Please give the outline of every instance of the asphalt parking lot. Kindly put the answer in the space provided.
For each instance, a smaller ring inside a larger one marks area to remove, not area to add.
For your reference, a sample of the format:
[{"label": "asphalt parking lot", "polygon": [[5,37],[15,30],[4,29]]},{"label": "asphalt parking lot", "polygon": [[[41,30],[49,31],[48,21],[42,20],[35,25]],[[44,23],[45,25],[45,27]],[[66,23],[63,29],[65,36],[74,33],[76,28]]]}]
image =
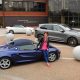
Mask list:
[{"label": "asphalt parking lot", "polygon": [[[55,43],[51,42],[50,44],[60,49],[61,51],[61,56],[59,60],[54,62],[50,63],[50,67],[47,67],[45,62],[44,61],[42,62],[37,62],[29,64],[23,64],[14,66],[9,69],[3,70],[0,69],[0,80],[80,80],[80,62],[75,60],[73,57],[73,52],[72,54],[73,47],[68,46],[64,44],[59,43]],[[28,38],[34,40],[35,40],[35,39],[34,35],[28,36],[25,34],[15,34],[15,39],[18,38]],[[3,37],[1,38],[0,39],[0,44],[6,43],[5,42]]]}]

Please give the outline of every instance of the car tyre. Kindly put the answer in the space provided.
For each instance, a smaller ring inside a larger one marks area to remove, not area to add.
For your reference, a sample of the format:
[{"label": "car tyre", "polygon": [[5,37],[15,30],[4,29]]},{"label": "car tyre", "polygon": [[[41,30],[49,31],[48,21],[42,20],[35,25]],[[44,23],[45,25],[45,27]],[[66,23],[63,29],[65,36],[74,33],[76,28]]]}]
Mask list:
[{"label": "car tyre", "polygon": [[69,45],[73,47],[77,46],[78,42],[76,38],[72,37],[70,38],[69,38],[67,42],[68,44]]},{"label": "car tyre", "polygon": [[8,32],[14,34],[14,32],[15,31],[11,30]]},{"label": "car tyre", "polygon": [[3,58],[1,58],[0,61],[0,68],[3,69],[7,69],[11,67],[11,63],[12,64],[10,59],[5,57]]},{"label": "car tyre", "polygon": [[50,62],[54,62],[57,58],[58,57],[57,54],[53,53],[55,52],[50,52],[52,53],[49,53],[48,58],[49,63]]}]

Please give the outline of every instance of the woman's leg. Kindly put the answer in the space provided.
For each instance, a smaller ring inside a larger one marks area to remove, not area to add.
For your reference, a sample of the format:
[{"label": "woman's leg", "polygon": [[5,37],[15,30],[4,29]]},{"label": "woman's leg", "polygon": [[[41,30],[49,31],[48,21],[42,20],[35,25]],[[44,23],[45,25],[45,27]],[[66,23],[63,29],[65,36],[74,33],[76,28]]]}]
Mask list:
[{"label": "woman's leg", "polygon": [[47,63],[48,61],[48,51],[46,50],[43,51],[44,54],[44,58]]},{"label": "woman's leg", "polygon": [[48,51],[47,50],[43,50],[44,57],[45,61],[47,64],[47,66],[51,66],[50,65],[48,62]]}]

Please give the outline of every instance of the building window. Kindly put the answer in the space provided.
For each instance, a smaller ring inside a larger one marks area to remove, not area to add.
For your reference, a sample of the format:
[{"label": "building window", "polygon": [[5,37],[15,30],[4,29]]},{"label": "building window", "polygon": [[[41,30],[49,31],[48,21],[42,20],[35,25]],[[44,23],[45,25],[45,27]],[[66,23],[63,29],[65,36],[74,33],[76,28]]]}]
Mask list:
[{"label": "building window", "polygon": [[3,7],[2,0],[0,0],[0,11],[4,10],[3,9]]},{"label": "building window", "polygon": [[0,11],[4,10],[3,9],[3,7],[1,3],[0,5]]},{"label": "building window", "polygon": [[49,18],[50,22],[63,23],[68,25],[72,27],[80,27],[80,0],[49,0]]},{"label": "building window", "polygon": [[39,2],[35,2],[33,7],[33,11],[45,11],[45,3]]},{"label": "building window", "polygon": [[6,0],[4,4],[5,6],[5,11],[23,11],[30,12],[31,11],[44,12],[46,11],[46,3],[44,2],[39,2],[25,1],[13,1],[11,2],[10,0],[10,2]]},{"label": "building window", "polygon": [[24,11],[25,10],[23,6],[23,2],[15,1],[13,2],[11,3],[13,3],[12,8],[13,11]]}]

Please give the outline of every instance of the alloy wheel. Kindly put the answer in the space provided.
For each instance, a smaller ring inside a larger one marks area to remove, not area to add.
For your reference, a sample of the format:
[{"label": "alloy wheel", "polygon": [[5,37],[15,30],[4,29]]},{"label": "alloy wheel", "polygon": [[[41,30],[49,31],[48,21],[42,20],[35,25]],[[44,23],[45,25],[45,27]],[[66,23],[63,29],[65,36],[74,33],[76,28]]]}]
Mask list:
[{"label": "alloy wheel", "polygon": [[52,62],[56,60],[57,59],[57,55],[54,53],[50,53],[48,59],[51,63]]},{"label": "alloy wheel", "polygon": [[77,40],[74,38],[70,38],[68,41],[68,43],[69,45],[74,47],[75,46],[77,45]]},{"label": "alloy wheel", "polygon": [[10,59],[6,58],[2,58],[0,61],[0,66],[2,69],[6,69],[10,67],[11,66],[11,62]]}]

